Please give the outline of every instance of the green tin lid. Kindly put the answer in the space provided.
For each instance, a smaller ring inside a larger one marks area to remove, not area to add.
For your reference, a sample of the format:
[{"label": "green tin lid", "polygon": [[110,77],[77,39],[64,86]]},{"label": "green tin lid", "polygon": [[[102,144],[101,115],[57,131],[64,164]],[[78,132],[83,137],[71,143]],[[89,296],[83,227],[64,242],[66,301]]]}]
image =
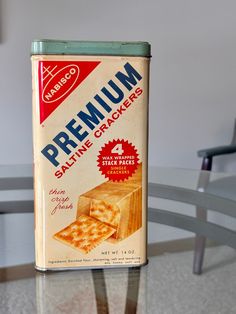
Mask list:
[{"label": "green tin lid", "polygon": [[94,55],[129,56],[133,56],[150,57],[151,51],[151,45],[147,42],[112,42],[100,41],[73,41],[53,40],[44,39],[40,40],[35,40],[32,42],[31,53],[33,55]]}]

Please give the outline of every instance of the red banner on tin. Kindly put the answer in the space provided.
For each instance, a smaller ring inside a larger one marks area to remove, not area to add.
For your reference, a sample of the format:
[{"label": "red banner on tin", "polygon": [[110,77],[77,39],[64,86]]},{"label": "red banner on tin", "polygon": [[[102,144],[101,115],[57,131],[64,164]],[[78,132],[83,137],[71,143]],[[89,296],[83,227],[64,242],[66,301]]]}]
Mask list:
[{"label": "red banner on tin", "polygon": [[39,77],[39,90],[40,120],[40,124],[68,97],[100,63],[99,61],[39,61],[39,67],[38,71]]}]

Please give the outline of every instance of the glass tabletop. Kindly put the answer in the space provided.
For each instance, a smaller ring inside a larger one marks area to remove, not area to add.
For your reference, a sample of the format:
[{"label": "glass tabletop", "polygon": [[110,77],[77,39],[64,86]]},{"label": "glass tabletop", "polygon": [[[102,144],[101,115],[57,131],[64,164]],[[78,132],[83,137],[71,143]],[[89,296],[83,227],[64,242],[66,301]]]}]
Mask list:
[{"label": "glass tabletop", "polygon": [[[195,190],[199,188],[199,184],[203,184],[205,182],[209,182],[214,181],[220,179],[232,177],[236,176],[236,172],[235,174],[223,172],[205,171],[194,169],[177,168],[171,167],[151,167],[151,165],[148,169],[148,178],[149,182],[166,185],[174,186],[189,189]],[[198,182],[202,176],[203,182]]]},{"label": "glass tabletop", "polygon": [[158,197],[169,200],[178,201],[189,204],[200,206],[208,210],[212,210],[220,213],[232,216],[236,219],[236,173],[223,173],[211,171],[205,171],[189,169],[173,168],[151,167],[149,169],[149,190],[148,194],[152,197]]},{"label": "glass tabletop", "polygon": [[[87,270],[41,273],[34,270],[34,264],[25,264],[25,259],[17,257],[19,252],[30,255],[33,263],[33,214],[15,214],[11,215],[0,215],[0,257],[8,254],[14,256],[10,259],[5,259],[5,265],[0,266],[0,314],[29,313],[116,313],[135,313],[180,314],[219,313],[232,314],[236,312],[236,274],[235,270],[236,262],[235,250],[226,246],[216,246],[207,248],[204,272],[201,276],[192,275],[193,250],[184,248],[181,241],[175,240],[169,244],[157,243],[157,247],[163,247],[160,252],[153,250],[153,243],[149,243],[148,250],[149,264],[140,268],[128,268],[96,270]],[[213,192],[208,190],[209,183],[223,178],[231,178],[233,174],[201,172],[194,170],[149,167],[149,184],[154,185],[154,191],[166,202],[176,202],[180,196],[182,201],[191,204],[193,196],[195,202],[203,199],[202,195],[211,196]],[[0,166],[0,178],[19,177],[32,178],[32,166],[28,165],[21,166]],[[215,194],[213,198],[206,199],[216,207],[220,199],[233,210],[235,210],[235,201]],[[176,204],[163,203],[162,199],[157,199],[157,205],[176,211]],[[5,201],[15,190],[7,191],[1,190],[0,197]],[[32,191],[27,191],[27,200],[33,200]],[[28,219],[25,229],[20,228],[23,219]],[[158,224],[153,224],[152,229],[154,233],[158,230]],[[17,197],[22,198],[22,190]],[[150,197],[149,204],[155,201]],[[24,237],[26,244],[20,237]],[[200,194],[201,198],[196,197]]]}]

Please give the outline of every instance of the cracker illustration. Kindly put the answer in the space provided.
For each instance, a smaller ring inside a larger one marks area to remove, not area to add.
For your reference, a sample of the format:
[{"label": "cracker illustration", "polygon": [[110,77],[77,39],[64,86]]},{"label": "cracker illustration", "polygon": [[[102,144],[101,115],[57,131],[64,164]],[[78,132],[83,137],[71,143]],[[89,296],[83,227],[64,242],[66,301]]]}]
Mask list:
[{"label": "cracker illustration", "polygon": [[116,229],[116,231],[109,240],[112,238],[118,241],[125,239],[139,229],[142,225],[142,164],[139,164],[138,168],[131,178],[121,183],[110,181],[105,182],[99,185],[79,196],[77,208],[77,218],[82,214],[90,216]]},{"label": "cracker illustration", "polygon": [[120,218],[120,211],[119,207],[115,204],[112,204],[108,202],[101,200],[96,199],[92,199],[90,205],[90,216],[95,218],[98,220],[110,225],[111,226],[115,228],[117,228],[119,224]]},{"label": "cracker illustration", "polygon": [[82,215],[77,218],[77,220],[72,223],[68,226],[55,234],[54,237],[55,239],[80,251],[86,254],[88,253],[100,244],[111,236],[116,230],[110,226],[99,221],[93,218],[86,215]]}]

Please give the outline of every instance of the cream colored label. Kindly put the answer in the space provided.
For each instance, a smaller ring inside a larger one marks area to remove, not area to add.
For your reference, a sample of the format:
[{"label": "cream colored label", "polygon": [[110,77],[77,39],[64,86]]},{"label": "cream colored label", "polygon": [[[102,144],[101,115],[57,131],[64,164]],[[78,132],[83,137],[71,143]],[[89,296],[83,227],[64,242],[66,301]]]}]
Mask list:
[{"label": "cream colored label", "polygon": [[149,60],[145,58],[131,57],[76,56],[32,56],[33,87],[33,110],[35,185],[35,220],[36,266],[43,269],[107,266],[138,265],[146,263],[146,213],[147,121]]}]

